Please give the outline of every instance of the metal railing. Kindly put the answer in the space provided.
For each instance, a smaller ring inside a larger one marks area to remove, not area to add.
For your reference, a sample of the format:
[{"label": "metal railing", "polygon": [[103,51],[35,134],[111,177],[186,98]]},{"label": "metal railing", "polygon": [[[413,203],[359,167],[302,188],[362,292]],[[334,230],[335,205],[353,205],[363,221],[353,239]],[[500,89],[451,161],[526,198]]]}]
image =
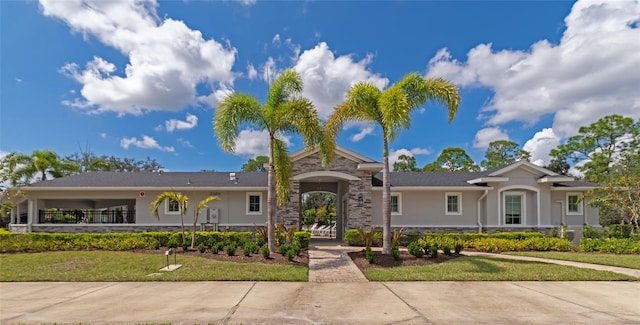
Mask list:
[{"label": "metal railing", "polygon": [[135,223],[135,210],[98,210],[75,209],[71,210],[39,210],[39,224],[112,224]]}]

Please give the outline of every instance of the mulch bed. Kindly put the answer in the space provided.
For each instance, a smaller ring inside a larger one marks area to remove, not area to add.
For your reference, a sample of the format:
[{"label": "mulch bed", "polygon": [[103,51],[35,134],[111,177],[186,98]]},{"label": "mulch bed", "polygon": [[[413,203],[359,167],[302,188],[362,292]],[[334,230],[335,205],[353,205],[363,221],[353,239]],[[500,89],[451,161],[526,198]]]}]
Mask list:
[{"label": "mulch bed", "polygon": [[463,255],[461,254],[458,255],[453,253],[449,256],[440,253],[437,258],[433,258],[427,255],[426,255],[421,258],[417,258],[404,251],[400,251],[400,260],[398,261],[394,260],[392,255],[384,255],[379,251],[374,251],[374,264],[370,264],[365,257],[365,249],[355,252],[350,252],[349,255],[353,261],[360,270],[364,270],[370,268],[387,268],[399,266],[416,266],[436,264],[448,261]]},{"label": "mulch bed", "polygon": [[[236,252],[236,256],[228,256],[226,251],[222,251],[217,254],[213,254],[211,250],[207,250],[203,253],[201,253],[197,250],[189,250],[185,252],[180,248],[176,249],[176,253],[179,259],[180,256],[194,256],[228,262],[245,263],[259,263],[274,264],[295,265],[308,266],[309,262],[309,256],[307,251],[301,251],[299,256],[296,256],[292,262],[288,261],[286,257],[278,253],[272,253],[268,259],[266,259],[260,254],[252,254],[248,257],[243,255],[243,250],[239,247]],[[157,250],[151,249],[144,249],[134,250],[132,252],[164,255],[167,248],[161,248]],[[174,258],[171,255],[170,260]]]}]

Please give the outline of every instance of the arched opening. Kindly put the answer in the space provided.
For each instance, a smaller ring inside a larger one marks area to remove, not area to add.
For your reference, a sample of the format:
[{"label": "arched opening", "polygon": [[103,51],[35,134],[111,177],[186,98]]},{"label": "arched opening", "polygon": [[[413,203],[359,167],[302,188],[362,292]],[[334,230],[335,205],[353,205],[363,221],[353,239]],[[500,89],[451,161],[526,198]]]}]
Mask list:
[{"label": "arched opening", "polygon": [[310,231],[312,235],[335,238],[337,234],[337,210],[336,193],[325,191],[309,191],[311,192],[302,193],[302,197],[300,202],[301,220],[302,228]]}]

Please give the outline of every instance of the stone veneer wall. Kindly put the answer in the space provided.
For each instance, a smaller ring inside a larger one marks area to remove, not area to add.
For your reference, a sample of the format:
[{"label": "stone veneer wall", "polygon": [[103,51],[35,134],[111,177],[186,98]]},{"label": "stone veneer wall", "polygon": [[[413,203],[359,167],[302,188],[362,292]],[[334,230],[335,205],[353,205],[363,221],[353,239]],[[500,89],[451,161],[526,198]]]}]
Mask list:
[{"label": "stone veneer wall", "polygon": [[[326,169],[322,168],[321,161],[318,154],[316,153],[295,161],[292,171],[292,176],[298,175],[310,172],[326,170],[344,173],[361,178],[357,181],[349,181],[348,218],[346,228],[370,227],[372,219],[371,195],[372,193],[371,176],[370,172],[357,170],[358,163],[341,156],[337,155],[334,158],[331,166]],[[284,219],[287,226],[298,226],[300,217],[300,181],[292,181],[292,185],[288,205],[278,208],[276,222]],[[361,193],[363,197],[363,205],[359,207],[358,196]]]}]

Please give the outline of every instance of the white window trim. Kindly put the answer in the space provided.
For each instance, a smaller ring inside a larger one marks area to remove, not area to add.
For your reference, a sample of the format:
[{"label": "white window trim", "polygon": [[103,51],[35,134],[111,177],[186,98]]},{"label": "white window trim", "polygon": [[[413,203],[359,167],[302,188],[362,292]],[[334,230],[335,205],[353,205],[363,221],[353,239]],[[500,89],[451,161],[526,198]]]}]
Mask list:
[{"label": "white window trim", "polygon": [[[583,215],[583,210],[584,212],[583,205],[583,200],[581,200],[581,196],[584,194],[580,192],[567,192],[566,195],[566,215]],[[570,211],[569,208],[569,196],[576,196],[578,199],[577,206],[578,204],[578,211]]]},{"label": "white window trim", "polygon": [[170,211],[169,208],[169,202],[172,200],[169,198],[168,197],[165,201],[165,214],[168,215],[180,215],[181,213],[181,207],[179,203],[178,204],[178,211]]},{"label": "white window trim", "polygon": [[[446,192],[445,195],[445,215],[462,215],[462,192]],[[457,196],[458,198],[458,211],[456,212],[452,212],[448,211],[448,197],[450,196]]]},{"label": "white window trim", "polygon": [[[504,191],[502,194],[502,217],[503,225],[508,226],[522,226],[527,225],[526,220],[526,192],[518,191]],[[521,213],[522,211],[521,222],[518,224],[506,224],[506,195],[513,196],[517,195],[521,196]]]},{"label": "white window trim", "polygon": [[[262,209],[263,203],[262,192],[247,192],[246,195],[246,215],[262,215],[263,207]],[[250,197],[252,196],[258,196],[259,198],[259,211],[251,211],[249,210],[250,204]]]},{"label": "white window trim", "polygon": [[[398,197],[398,211],[396,212],[391,211],[391,215],[402,215],[402,193],[400,192],[391,192],[390,195],[390,199],[391,201],[391,197],[396,196]],[[391,208],[391,203],[390,205],[390,210]]]}]

